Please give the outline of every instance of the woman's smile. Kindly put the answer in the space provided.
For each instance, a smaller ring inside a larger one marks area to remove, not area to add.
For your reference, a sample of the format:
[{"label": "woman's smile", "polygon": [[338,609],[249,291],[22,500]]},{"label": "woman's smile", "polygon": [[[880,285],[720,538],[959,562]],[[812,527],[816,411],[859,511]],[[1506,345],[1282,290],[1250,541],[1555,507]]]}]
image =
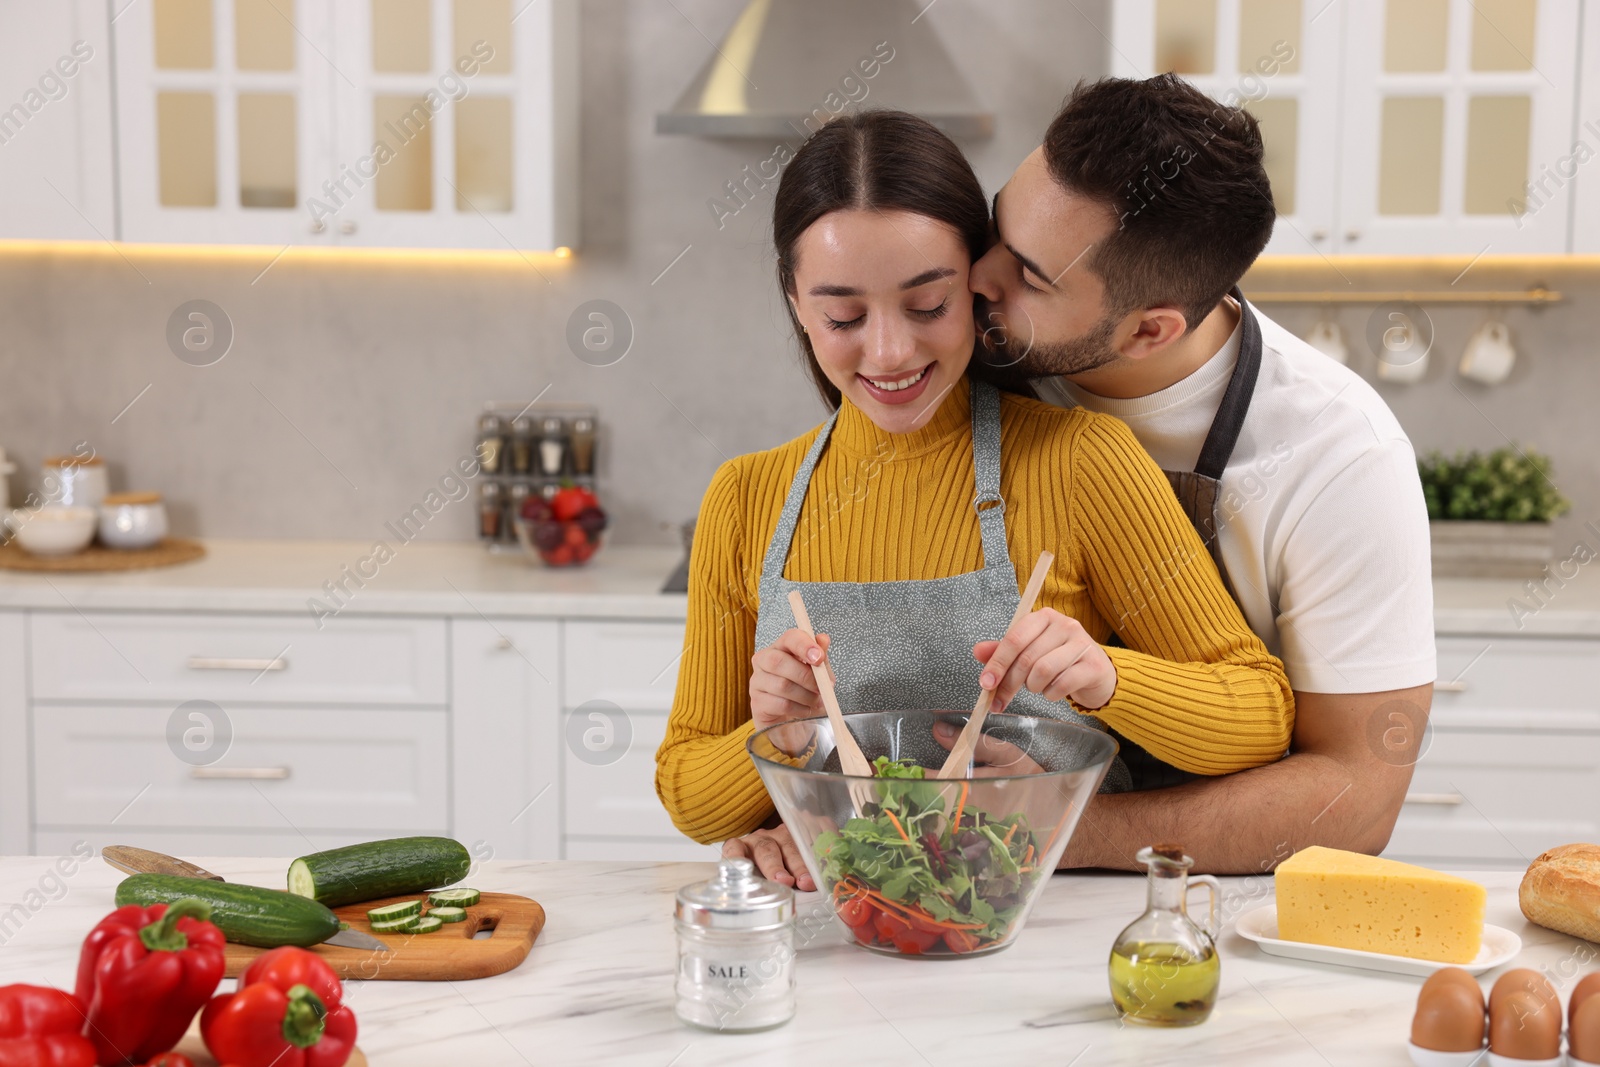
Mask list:
[{"label": "woman's smile", "polygon": [[858,373],[857,377],[872,397],[880,403],[895,405],[909,403],[922,395],[933,376],[930,372],[938,365],[936,360],[910,372],[893,376],[870,376]]}]

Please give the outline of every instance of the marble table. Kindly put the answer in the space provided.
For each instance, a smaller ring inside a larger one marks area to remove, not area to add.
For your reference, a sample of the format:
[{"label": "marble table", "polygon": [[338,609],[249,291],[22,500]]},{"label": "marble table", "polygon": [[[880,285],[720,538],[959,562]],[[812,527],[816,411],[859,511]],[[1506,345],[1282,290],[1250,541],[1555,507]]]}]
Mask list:
[{"label": "marble table", "polygon": [[[992,957],[941,962],[881,958],[850,946],[813,893],[802,896],[797,1017],[785,1027],[751,1036],[705,1033],[678,1024],[671,1010],[675,943],[670,915],[677,888],[710,875],[710,864],[563,862],[488,862],[470,876],[475,888],[529,894],[545,905],[549,922],[527,961],[505,976],[457,983],[351,982],[347,999],[359,1015],[362,1045],[375,1067],[484,1067],[595,1063],[666,1067],[706,1065],[1038,1063],[1080,1066],[1181,1064],[1382,1066],[1408,1064],[1405,1044],[1419,979],[1295,962],[1265,955],[1232,931],[1232,918],[1272,897],[1270,877],[1225,879],[1222,995],[1209,1022],[1187,1030],[1153,1030],[1121,1024],[1107,1012],[1106,955],[1117,932],[1143,909],[1144,878],[1110,874],[1056,875],[1017,945]],[[0,858],[0,984],[24,981],[71,987],[79,940],[110,906],[119,875],[100,861]],[[1468,874],[1490,886],[1488,920],[1518,932],[1525,944],[1518,965],[1546,969],[1565,995],[1578,975],[1596,968],[1600,947],[1527,924],[1516,907],[1517,874]],[[234,881],[281,887],[286,860],[202,859],[200,863]]]}]

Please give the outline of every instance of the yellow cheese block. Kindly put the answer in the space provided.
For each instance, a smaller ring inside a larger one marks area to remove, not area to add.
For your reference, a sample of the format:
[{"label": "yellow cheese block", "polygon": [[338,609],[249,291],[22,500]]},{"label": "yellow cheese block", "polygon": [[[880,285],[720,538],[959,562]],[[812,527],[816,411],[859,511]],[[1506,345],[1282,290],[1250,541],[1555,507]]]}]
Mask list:
[{"label": "yellow cheese block", "polygon": [[1277,936],[1288,940],[1458,964],[1470,963],[1480,951],[1486,901],[1486,887],[1469,880],[1390,860],[1313,845],[1295,854],[1276,868]]}]

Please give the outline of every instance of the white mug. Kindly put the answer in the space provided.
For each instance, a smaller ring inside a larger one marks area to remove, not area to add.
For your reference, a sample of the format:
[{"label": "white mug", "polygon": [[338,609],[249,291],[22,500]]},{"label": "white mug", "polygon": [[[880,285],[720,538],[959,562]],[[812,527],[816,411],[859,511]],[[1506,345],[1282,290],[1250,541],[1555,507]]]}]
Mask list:
[{"label": "white mug", "polygon": [[1404,310],[1392,310],[1388,314],[1380,336],[1382,351],[1378,353],[1377,375],[1380,380],[1398,383],[1412,383],[1422,380],[1426,373],[1431,342],[1423,344],[1416,324]]},{"label": "white mug", "polygon": [[1348,364],[1348,350],[1342,330],[1337,323],[1327,319],[1322,319],[1315,324],[1305,339],[1311,346],[1341,364]]},{"label": "white mug", "polygon": [[1491,321],[1483,324],[1471,337],[1463,353],[1458,369],[1462,377],[1490,385],[1499,384],[1508,378],[1515,363],[1516,355],[1507,326],[1503,322]]}]

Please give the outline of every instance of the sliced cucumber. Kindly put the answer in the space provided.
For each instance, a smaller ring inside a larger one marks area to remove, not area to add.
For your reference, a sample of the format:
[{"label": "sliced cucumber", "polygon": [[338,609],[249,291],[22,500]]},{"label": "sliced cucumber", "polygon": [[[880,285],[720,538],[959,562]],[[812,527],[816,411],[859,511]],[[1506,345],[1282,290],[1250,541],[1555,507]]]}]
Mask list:
[{"label": "sliced cucumber", "polygon": [[288,870],[288,888],[291,893],[311,898],[331,908],[362,901],[404,895],[449,885],[465,877],[472,862],[465,847],[452,839],[436,837],[411,837],[362,843],[295,858]]},{"label": "sliced cucumber", "polygon": [[432,933],[440,929],[444,924],[444,920],[430,916],[412,920],[409,924],[402,928],[401,932],[420,934]]},{"label": "sliced cucumber", "polygon": [[367,918],[371,924],[388,923],[395,920],[406,920],[420,916],[422,909],[422,901],[418,899],[396,903],[367,911]]},{"label": "sliced cucumber", "polygon": [[147,873],[130,876],[118,885],[115,895],[116,905],[170,903],[188,897],[198,898],[212,906],[211,920],[229,942],[268,948],[286,945],[306,947],[325,941],[340,931],[340,921],[327,907],[297,895],[275,890],[198,878]]},{"label": "sliced cucumber", "polygon": [[429,905],[464,908],[470,907],[479,903],[480,897],[479,891],[468,888],[455,888],[453,889],[439,890],[428,894]]},{"label": "sliced cucumber", "polygon": [[468,914],[465,908],[448,906],[436,906],[429,909],[428,917],[438,919],[444,923],[460,922],[465,920]]},{"label": "sliced cucumber", "polygon": [[382,932],[403,931],[422,916],[412,915],[397,919],[370,923],[370,929],[374,932]]}]

